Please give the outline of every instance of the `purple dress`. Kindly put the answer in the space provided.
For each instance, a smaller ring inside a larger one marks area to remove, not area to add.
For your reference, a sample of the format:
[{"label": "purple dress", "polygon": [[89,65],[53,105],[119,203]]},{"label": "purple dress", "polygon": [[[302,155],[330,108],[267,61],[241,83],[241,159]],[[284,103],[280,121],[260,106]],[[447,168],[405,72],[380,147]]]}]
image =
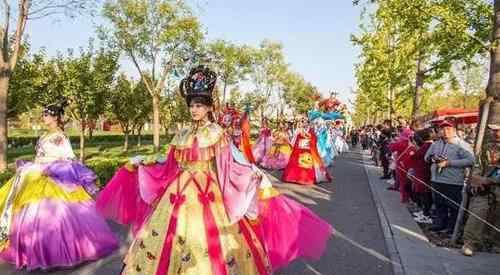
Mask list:
[{"label": "purple dress", "polygon": [[69,140],[60,132],[45,134],[39,140],[36,147],[36,156],[34,162],[18,162],[15,176],[0,188],[0,259],[15,264],[17,269],[25,268],[29,270],[40,269],[48,269],[56,267],[71,267],[80,263],[101,258],[113,252],[119,245],[119,240],[114,236],[103,217],[96,212],[95,202],[89,194],[96,191],[96,175],[89,169],[75,159]]}]

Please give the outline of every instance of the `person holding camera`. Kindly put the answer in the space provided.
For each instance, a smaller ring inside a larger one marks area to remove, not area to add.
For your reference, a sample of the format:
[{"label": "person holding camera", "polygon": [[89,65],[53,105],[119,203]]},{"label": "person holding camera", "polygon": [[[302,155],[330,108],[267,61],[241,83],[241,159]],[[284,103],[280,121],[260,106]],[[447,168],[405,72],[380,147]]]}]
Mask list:
[{"label": "person holding camera", "polygon": [[[490,148],[487,148],[487,159],[489,164],[488,171],[485,177],[475,175],[471,177],[470,186],[470,190],[471,200],[469,204],[469,211],[480,217],[481,220],[475,217],[470,215],[465,225],[463,238],[464,242],[462,249],[462,253],[466,256],[472,256],[475,250],[486,246],[492,244],[495,251],[500,252],[500,233],[495,231],[500,229],[500,160],[499,156],[500,150],[500,125],[488,125],[489,128],[492,133],[492,137],[495,142],[491,143]],[[496,230],[487,225],[482,220],[487,220],[491,224],[496,227]]]},{"label": "person holding camera", "polygon": [[436,208],[436,216],[433,226],[429,229],[432,231],[443,231],[450,235],[453,231],[454,227],[457,218],[459,206],[462,200],[462,190],[465,178],[465,169],[474,165],[474,157],[471,146],[466,142],[458,137],[454,125],[450,122],[445,120],[439,125],[442,131],[442,138],[433,143],[425,155],[425,161],[431,163],[431,184],[434,188],[433,197]]}]

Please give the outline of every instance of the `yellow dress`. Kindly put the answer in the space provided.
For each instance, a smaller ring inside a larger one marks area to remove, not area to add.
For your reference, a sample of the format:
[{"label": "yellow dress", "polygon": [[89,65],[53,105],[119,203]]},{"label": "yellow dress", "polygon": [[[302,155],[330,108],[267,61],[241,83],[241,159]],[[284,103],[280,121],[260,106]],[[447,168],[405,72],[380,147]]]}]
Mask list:
[{"label": "yellow dress", "polygon": [[[196,275],[218,275],[229,274],[248,275],[257,274],[262,275],[271,273],[267,255],[260,241],[253,230],[251,224],[246,219],[234,224],[230,223],[224,204],[222,194],[217,179],[215,157],[228,142],[223,131],[218,125],[210,123],[196,130],[189,127],[183,128],[174,138],[171,144],[181,171],[176,179],[170,184],[157,204],[151,216],[139,232],[126,257],[124,274],[151,275],[175,274]],[[193,160],[193,150],[197,150],[195,156]]]},{"label": "yellow dress", "polygon": [[94,201],[89,193],[96,190],[95,184],[96,176],[92,171],[76,160],[69,140],[62,132],[52,132],[40,137],[36,147],[36,156],[33,162],[19,163],[15,176],[0,188],[0,260],[15,264],[17,269],[25,268],[29,270],[62,267],[66,268],[80,264],[86,261],[95,260],[110,254],[119,247],[119,241],[114,235],[102,216],[97,213]]}]

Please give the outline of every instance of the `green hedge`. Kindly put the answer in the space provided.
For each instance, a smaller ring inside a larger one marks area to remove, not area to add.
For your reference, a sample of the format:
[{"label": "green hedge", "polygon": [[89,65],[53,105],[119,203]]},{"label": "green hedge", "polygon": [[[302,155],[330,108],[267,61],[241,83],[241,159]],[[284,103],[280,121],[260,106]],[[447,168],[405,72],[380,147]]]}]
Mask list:
[{"label": "green hedge", "polygon": [[118,169],[125,164],[128,160],[127,158],[123,158],[107,159],[101,158],[103,159],[94,159],[85,163],[89,168],[95,172],[98,177],[97,186],[102,189],[113,176]]},{"label": "green hedge", "polygon": [[[95,172],[98,177],[98,181],[96,183],[99,188],[102,188],[113,176],[116,171],[123,165],[127,162],[128,158],[116,158],[114,159],[94,159],[85,163],[89,168]],[[11,178],[15,175],[15,171],[8,170],[0,174],[0,188],[4,184]]]},{"label": "green hedge", "polygon": [[[124,135],[120,134],[114,134],[112,135],[97,135],[90,138],[86,137],[86,143],[89,144],[97,143],[101,144],[112,143],[123,143],[125,139]],[[35,136],[18,136],[16,137],[8,137],[8,144],[9,148],[13,148],[25,146],[35,146],[39,137]],[[141,139],[142,143],[152,143],[153,137],[152,135],[143,135]],[[72,144],[78,145],[80,141],[80,136],[69,136],[70,140]],[[133,144],[137,143],[137,136],[129,136],[129,143]],[[168,141],[173,137],[169,136],[162,136],[161,139],[163,141]]]},{"label": "green hedge", "polygon": [[6,171],[0,173],[0,188],[4,184],[11,178],[15,175],[15,172],[14,172],[10,170],[6,170]]}]

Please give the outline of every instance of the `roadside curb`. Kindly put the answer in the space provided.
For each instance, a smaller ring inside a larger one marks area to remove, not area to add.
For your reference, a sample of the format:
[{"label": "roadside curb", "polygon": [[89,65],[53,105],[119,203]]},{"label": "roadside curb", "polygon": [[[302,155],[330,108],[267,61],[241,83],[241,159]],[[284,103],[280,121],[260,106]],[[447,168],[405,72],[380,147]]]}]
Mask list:
[{"label": "roadside curb", "polygon": [[375,204],[384,236],[385,241],[388,253],[392,263],[393,275],[406,275],[406,272],[402,263],[400,254],[397,248],[396,242],[388,219],[385,211],[382,205],[380,197],[377,190],[373,187],[373,178],[369,176],[369,173],[367,165],[369,162],[369,158],[361,151],[363,159],[363,164],[364,170],[368,179],[369,183],[370,190]]},{"label": "roadside curb", "polygon": [[405,206],[400,201],[400,196],[399,192],[392,192],[385,189],[390,185],[379,179],[380,173],[380,168],[372,165],[371,160],[363,151],[358,151],[362,156],[363,163],[373,197],[376,206],[384,236],[390,260],[392,261],[394,274],[401,275],[474,275],[478,274],[491,275],[498,275],[500,268],[500,255],[491,253],[479,252],[473,257],[466,257],[462,255],[460,249],[456,249],[437,246],[430,242]]}]

